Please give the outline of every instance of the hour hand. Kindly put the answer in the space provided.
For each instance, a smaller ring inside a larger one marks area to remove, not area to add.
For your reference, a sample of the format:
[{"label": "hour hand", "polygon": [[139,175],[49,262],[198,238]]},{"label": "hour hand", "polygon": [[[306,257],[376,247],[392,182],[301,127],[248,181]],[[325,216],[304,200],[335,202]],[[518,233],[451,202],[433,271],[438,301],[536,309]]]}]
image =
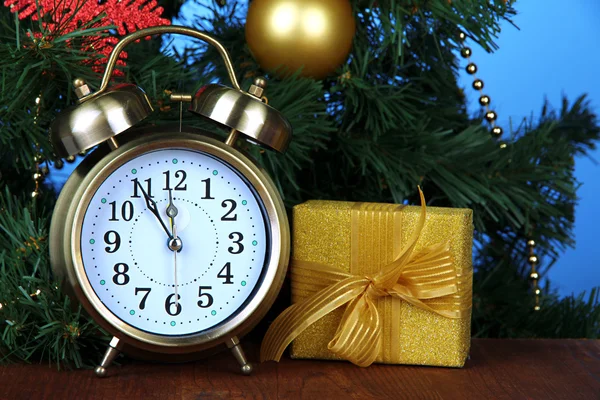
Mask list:
[{"label": "hour hand", "polygon": [[157,207],[156,203],[147,193],[138,181],[137,184],[143,195],[145,199],[147,207],[159,221],[162,227],[169,238],[173,238],[172,234],[162,219]]},{"label": "hour hand", "polygon": [[156,203],[153,199],[148,196],[147,196],[145,192],[143,192],[145,199],[147,207],[153,214],[157,214],[158,211]]}]

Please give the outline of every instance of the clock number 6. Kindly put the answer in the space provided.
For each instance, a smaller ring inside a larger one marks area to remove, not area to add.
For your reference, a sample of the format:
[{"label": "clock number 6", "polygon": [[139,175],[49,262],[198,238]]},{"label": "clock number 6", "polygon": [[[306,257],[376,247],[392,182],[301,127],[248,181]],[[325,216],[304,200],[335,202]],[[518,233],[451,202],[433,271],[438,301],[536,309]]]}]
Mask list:
[{"label": "clock number 6", "polygon": [[[231,245],[228,249],[229,253],[234,254],[238,254],[242,253],[244,249],[244,245],[241,243],[243,239],[243,235],[239,232],[233,232],[229,234],[229,239],[233,239],[233,244],[237,245],[237,249],[236,249],[232,246]],[[237,235],[237,239],[235,239],[236,237]]]},{"label": "clock number 6", "polygon": [[[181,297],[178,293],[177,298],[177,302],[174,301],[173,298],[176,295],[173,293],[166,298],[165,303],[165,309],[168,314],[172,316],[176,316],[180,314],[182,310],[181,301],[180,303]],[[174,306],[176,306],[174,312],[173,310]]]},{"label": "clock number 6", "polygon": [[206,298],[204,302],[204,300],[198,300],[197,305],[201,308],[206,308],[210,307],[213,303],[213,299],[212,295],[206,292],[204,293],[201,291],[205,290],[207,291],[212,289],[212,287],[210,286],[200,286],[199,289],[199,299]]}]

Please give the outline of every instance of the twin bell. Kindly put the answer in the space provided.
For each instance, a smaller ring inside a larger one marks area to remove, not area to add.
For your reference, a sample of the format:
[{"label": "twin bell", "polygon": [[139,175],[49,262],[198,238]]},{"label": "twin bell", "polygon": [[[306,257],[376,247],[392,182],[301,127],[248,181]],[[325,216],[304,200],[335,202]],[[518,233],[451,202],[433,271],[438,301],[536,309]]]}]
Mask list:
[{"label": "twin bell", "polygon": [[78,104],[62,111],[52,123],[50,129],[50,138],[56,153],[60,157],[65,158],[87,150],[103,142],[116,147],[116,136],[141,122],[154,111],[144,90],[133,84],[127,83],[109,86],[111,77],[120,53],[127,44],[145,37],[157,34],[172,33],[185,35],[200,39],[216,47],[224,61],[233,87],[216,84],[209,84],[202,87],[194,94],[172,94],[170,100],[188,103],[190,111],[215,122],[231,130],[227,143],[233,145],[239,134],[248,141],[268,149],[284,153],[292,137],[292,130],[288,121],[280,112],[263,102],[263,94],[266,84],[265,78],[256,78],[248,91],[242,90],[238,82],[228,53],[220,43],[205,33],[190,28],[178,26],[161,26],[140,30],[123,38],[114,48],[108,60],[100,88],[95,92],[91,91],[86,83],[79,78],[74,81],[75,92],[78,98]]}]

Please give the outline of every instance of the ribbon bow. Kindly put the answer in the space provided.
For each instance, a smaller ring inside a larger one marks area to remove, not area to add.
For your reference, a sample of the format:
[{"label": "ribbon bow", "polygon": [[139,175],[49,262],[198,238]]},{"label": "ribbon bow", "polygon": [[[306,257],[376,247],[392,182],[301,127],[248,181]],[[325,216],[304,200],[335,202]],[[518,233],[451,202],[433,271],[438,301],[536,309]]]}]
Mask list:
[{"label": "ribbon bow", "polygon": [[[307,276],[322,283],[323,289],[302,301],[287,308],[272,324],[266,334],[261,347],[261,361],[273,360],[279,361],[286,347],[308,327],[332,311],[346,304],[346,308],[333,339],[328,343],[328,349],[340,357],[362,367],[368,366],[374,362],[380,352],[382,344],[382,330],[379,312],[373,300],[379,297],[392,296],[407,302],[419,308],[433,312],[448,318],[461,318],[465,316],[468,308],[453,296],[458,290],[458,276],[452,261],[448,242],[432,245],[417,253],[413,251],[425,223],[426,211],[424,195],[419,187],[421,202],[421,213],[416,227],[407,243],[396,258],[373,276],[359,276],[350,274],[331,266],[306,261],[298,262],[292,270],[292,274],[298,277]],[[426,299],[437,299],[433,303]]]}]

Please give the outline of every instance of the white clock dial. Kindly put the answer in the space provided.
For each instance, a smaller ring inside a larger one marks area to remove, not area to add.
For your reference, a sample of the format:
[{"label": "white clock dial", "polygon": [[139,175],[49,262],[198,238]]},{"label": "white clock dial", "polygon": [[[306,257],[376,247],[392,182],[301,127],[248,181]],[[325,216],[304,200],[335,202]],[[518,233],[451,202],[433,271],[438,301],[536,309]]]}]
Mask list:
[{"label": "white clock dial", "polygon": [[[129,325],[147,332],[163,335],[187,335],[203,331],[220,324],[237,313],[252,295],[259,282],[270,247],[267,217],[262,203],[255,191],[240,174],[225,162],[203,152],[180,149],[163,149],[146,153],[123,164],[102,183],[93,196],[84,215],[81,237],[81,254],[87,278],[100,301],[117,317]],[[173,237],[173,223],[181,243],[181,251],[174,251],[168,246]],[[171,203],[177,214],[171,219],[166,211]]]}]

